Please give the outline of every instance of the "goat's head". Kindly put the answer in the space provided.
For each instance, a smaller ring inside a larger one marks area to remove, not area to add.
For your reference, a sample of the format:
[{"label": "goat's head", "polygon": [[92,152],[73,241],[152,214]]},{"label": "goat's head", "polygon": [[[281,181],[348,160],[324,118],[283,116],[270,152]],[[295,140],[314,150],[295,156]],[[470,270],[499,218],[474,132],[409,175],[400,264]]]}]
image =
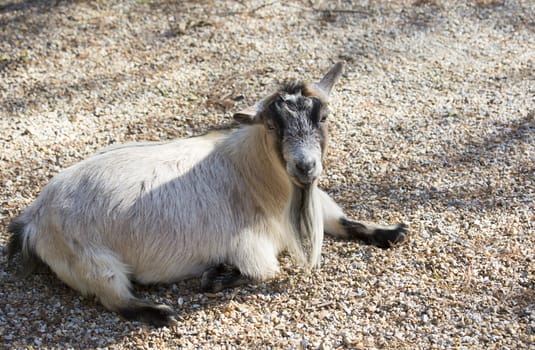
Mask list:
[{"label": "goat's head", "polygon": [[331,89],[340,76],[343,68],[342,63],[338,63],[317,83],[286,83],[276,92],[250,108],[235,114],[234,118],[241,123],[248,124],[263,124],[270,144],[274,147],[281,162],[293,183],[300,187],[306,187],[313,183],[320,175],[322,171],[322,161],[326,148],[328,136],[328,131],[326,123],[328,99]]}]

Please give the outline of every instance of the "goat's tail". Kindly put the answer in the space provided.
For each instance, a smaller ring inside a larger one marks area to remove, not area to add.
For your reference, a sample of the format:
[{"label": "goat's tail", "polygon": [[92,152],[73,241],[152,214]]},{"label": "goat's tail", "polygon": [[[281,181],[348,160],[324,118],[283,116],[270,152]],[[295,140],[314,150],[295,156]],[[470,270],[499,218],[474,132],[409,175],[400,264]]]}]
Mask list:
[{"label": "goat's tail", "polygon": [[7,255],[9,261],[11,262],[17,254],[21,254],[21,269],[17,275],[21,278],[25,278],[36,270],[38,266],[43,264],[42,260],[37,256],[29,241],[30,239],[30,234],[28,224],[20,215],[8,225],[7,231],[12,234],[7,245],[4,250]]}]

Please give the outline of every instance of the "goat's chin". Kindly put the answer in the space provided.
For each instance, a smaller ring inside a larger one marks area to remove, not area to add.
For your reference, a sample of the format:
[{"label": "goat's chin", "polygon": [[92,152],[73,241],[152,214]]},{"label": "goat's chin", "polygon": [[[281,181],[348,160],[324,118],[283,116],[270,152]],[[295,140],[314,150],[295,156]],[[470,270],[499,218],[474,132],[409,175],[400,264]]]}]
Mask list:
[{"label": "goat's chin", "polygon": [[294,176],[290,176],[291,182],[296,186],[304,190],[307,190],[311,188],[317,182],[317,178],[304,179],[299,177]]}]

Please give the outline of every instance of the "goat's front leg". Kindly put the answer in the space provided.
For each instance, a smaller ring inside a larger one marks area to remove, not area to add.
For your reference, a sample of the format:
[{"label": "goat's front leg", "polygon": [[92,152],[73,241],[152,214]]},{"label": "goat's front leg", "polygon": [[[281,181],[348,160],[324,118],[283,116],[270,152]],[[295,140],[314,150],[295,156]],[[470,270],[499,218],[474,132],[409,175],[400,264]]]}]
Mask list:
[{"label": "goat's front leg", "polygon": [[252,229],[253,230],[241,232],[239,241],[236,245],[236,249],[229,253],[224,263],[217,264],[209,268],[202,274],[201,281],[201,289],[206,292],[210,292],[214,293],[227,288],[231,288],[246,284],[261,282],[273,278],[279,271],[278,250],[274,242],[267,236],[257,235],[258,230]]},{"label": "goat's front leg", "polygon": [[254,282],[254,280],[243,275],[238,268],[227,264],[220,264],[210,268],[203,273],[201,279],[201,287],[202,291],[207,292],[215,293],[227,288],[232,288],[247,284]]},{"label": "goat's front leg", "polygon": [[366,223],[354,221],[347,218],[341,209],[328,194],[321,190],[318,190],[322,207],[324,226],[324,232],[332,236],[351,239],[358,239],[375,246],[382,248],[388,248],[395,244],[400,243],[404,241],[407,233],[407,227],[404,223],[386,226],[373,223]]}]

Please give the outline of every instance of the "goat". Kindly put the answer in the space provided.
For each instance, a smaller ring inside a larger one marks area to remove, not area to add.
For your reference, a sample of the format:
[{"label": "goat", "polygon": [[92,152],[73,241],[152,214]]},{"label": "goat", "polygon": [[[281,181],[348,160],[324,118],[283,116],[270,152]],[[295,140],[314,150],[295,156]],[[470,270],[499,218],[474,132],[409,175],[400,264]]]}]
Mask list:
[{"label": "goat", "polygon": [[342,72],[343,64],[338,62],[318,83],[293,82],[284,84],[278,91],[249,108],[234,115],[239,127],[195,137],[155,143],[134,143],[107,148],[64,170],[51,179],[34,202],[8,226],[12,234],[6,249],[10,261],[19,252],[22,257],[22,273],[29,274],[43,262],[66,284],[85,295],[95,295],[107,309],[117,312],[125,318],[161,325],[176,322],[172,308],[136,298],[131,291],[132,280],[141,284],[168,283],[191,277],[200,277],[202,290],[213,292],[247,283],[262,281],[274,277],[279,271],[278,255],[285,250],[308,270],[319,266],[324,232],[334,236],[362,240],[384,249],[405,239],[407,228],[404,224],[385,226],[351,221],[328,195],[317,187],[328,139],[327,112],[329,93]]}]

